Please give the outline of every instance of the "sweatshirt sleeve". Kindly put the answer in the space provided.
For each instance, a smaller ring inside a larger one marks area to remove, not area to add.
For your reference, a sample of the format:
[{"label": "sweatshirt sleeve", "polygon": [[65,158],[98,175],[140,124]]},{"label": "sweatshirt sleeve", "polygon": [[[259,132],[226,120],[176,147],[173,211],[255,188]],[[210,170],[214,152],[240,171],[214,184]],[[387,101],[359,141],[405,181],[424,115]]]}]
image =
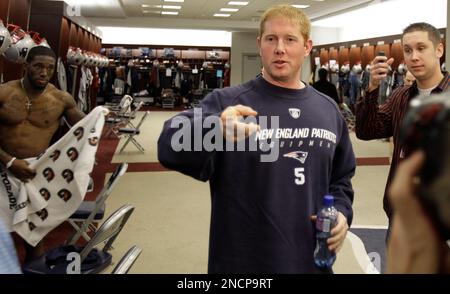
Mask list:
[{"label": "sweatshirt sleeve", "polygon": [[335,197],[335,206],[337,210],[344,214],[347,219],[348,225],[351,226],[353,215],[352,205],[354,196],[354,192],[351,183],[351,179],[354,175],[356,166],[356,162],[351,142],[350,141],[349,134],[345,122],[343,122],[342,133],[334,155],[332,170],[331,180],[329,189],[331,194]]},{"label": "sweatshirt sleeve", "polygon": [[359,101],[356,106],[356,119],[355,130],[357,138],[363,140],[367,140],[387,138],[392,136],[392,109],[391,105],[394,100],[393,94],[383,105],[379,106],[378,101],[378,88],[371,92],[367,93],[367,96]]},{"label": "sweatshirt sleeve", "polygon": [[[158,140],[158,159],[161,164],[167,168],[178,171],[201,181],[208,181],[214,172],[217,148],[205,147],[203,143],[204,136],[210,132],[214,132],[216,140],[222,140],[220,128],[220,115],[224,108],[221,103],[218,91],[214,91],[205,97],[202,101],[199,108],[190,109],[175,116],[165,122],[162,131]],[[204,127],[205,120],[209,126]],[[221,144],[219,141],[214,143]]]}]

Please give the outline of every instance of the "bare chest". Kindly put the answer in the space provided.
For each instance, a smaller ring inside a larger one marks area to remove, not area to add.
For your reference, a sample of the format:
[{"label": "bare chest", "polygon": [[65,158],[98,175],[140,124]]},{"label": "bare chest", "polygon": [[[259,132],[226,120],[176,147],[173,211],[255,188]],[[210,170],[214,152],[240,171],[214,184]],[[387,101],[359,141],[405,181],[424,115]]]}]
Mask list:
[{"label": "bare chest", "polygon": [[18,91],[11,94],[7,100],[0,106],[0,123],[7,125],[16,125],[25,122],[29,123],[37,127],[44,128],[52,125],[59,121],[64,111],[64,105],[62,101],[50,94],[44,94],[37,97],[29,97]]}]

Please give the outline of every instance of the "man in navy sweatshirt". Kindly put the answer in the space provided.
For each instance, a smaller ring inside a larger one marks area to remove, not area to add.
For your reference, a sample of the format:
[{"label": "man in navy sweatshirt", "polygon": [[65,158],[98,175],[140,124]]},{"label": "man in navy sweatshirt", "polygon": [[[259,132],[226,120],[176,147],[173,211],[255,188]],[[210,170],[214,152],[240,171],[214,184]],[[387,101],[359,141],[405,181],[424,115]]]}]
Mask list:
[{"label": "man in navy sweatshirt", "polygon": [[345,122],[333,100],[300,80],[301,66],[313,47],[310,37],[310,21],[302,11],[287,5],[271,7],[262,17],[259,36],[257,41],[263,65],[262,75],[239,86],[216,90],[203,99],[199,108],[184,111],[166,122],[158,142],[158,158],[163,165],[210,184],[212,206],[210,236],[208,273],[320,273],[314,264],[315,232],[314,216],[321,205],[324,194],[333,194],[339,215],[328,242],[330,250],[337,251],[341,247],[352,219],[353,190],[351,182],[355,169],[355,159]]}]

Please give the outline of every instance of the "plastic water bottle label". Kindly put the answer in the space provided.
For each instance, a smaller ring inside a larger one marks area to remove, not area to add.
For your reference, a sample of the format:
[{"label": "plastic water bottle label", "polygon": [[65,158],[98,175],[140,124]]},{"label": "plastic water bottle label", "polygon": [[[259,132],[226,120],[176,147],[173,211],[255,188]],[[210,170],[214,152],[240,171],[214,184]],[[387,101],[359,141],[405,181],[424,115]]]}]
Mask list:
[{"label": "plastic water bottle label", "polygon": [[324,232],[328,232],[326,233],[330,232],[331,222],[329,219],[325,219],[323,220],[322,231]]},{"label": "plastic water bottle label", "polygon": [[329,219],[317,218],[316,223],[316,229],[319,231],[326,232],[326,233],[330,232],[331,224],[331,220]]}]

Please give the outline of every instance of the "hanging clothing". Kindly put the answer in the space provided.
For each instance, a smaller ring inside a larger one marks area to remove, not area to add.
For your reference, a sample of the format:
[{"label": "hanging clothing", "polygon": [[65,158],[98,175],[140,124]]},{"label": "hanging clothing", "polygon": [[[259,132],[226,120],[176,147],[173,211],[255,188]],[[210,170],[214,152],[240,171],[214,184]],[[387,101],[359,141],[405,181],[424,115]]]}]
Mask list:
[{"label": "hanging clothing", "polygon": [[358,74],[353,71],[350,71],[349,78],[349,103],[350,105],[354,105],[358,99],[360,94],[360,78]]},{"label": "hanging clothing", "polygon": [[81,75],[80,78],[78,94],[77,96],[78,100],[77,99],[78,104],[78,108],[83,112],[85,112],[87,108],[87,82],[87,76],[84,65],[83,67],[82,65],[80,71]]},{"label": "hanging clothing", "polygon": [[367,69],[363,71],[361,79],[361,88],[364,90],[366,90],[368,87],[370,80],[370,70]]}]

